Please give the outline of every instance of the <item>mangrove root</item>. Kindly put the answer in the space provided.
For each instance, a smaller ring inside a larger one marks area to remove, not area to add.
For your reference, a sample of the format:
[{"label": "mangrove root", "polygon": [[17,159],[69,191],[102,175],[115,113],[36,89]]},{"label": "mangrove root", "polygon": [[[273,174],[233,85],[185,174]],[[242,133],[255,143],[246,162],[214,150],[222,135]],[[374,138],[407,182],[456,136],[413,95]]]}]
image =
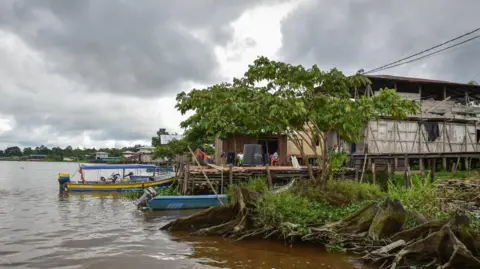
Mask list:
[{"label": "mangrove root", "polygon": [[[255,235],[260,232],[253,232],[249,229],[252,227],[251,212],[254,203],[258,197],[257,193],[249,191],[245,189],[237,189],[232,195],[233,202],[227,206],[210,208],[187,217],[179,218],[160,228],[163,230],[188,230],[192,231],[197,235],[218,235],[235,238],[234,237],[242,238],[248,235]],[[261,233],[267,232],[269,230],[262,230]]]},{"label": "mangrove root", "polygon": [[401,231],[404,224],[407,213],[399,201],[388,199],[380,204],[371,203],[343,220],[319,227],[311,228],[311,233],[303,237],[304,240],[320,242],[326,245],[339,243],[351,253],[359,255],[364,262],[376,264],[383,268],[397,269],[414,267],[439,269],[454,268],[480,268],[480,236],[471,232],[469,226],[470,221],[466,215],[456,214],[450,221],[438,220],[427,221],[420,213],[415,213],[417,222],[421,224],[413,228]]},{"label": "mangrove root", "polygon": [[[310,227],[310,233],[300,239],[306,241],[315,241],[330,246],[340,246],[351,253],[358,254],[363,262],[376,264],[381,268],[397,269],[402,268],[429,268],[436,269],[459,268],[480,268],[480,235],[473,232],[470,228],[470,220],[466,215],[458,213],[449,221],[441,220],[428,220],[418,212],[410,212],[419,224],[411,229],[401,230],[406,220],[407,213],[399,201],[387,199],[380,203],[371,203],[349,216],[337,222],[331,223],[318,227]],[[261,236],[265,238],[277,235],[287,235],[290,239],[299,238],[299,226],[293,223],[284,223],[272,228],[254,227],[253,222],[255,211],[255,202],[258,198],[258,194],[244,189],[238,189],[232,194],[233,202],[226,206],[208,209],[188,217],[176,219],[160,229],[177,230],[189,230],[201,235],[218,235],[237,240],[252,236]]]}]

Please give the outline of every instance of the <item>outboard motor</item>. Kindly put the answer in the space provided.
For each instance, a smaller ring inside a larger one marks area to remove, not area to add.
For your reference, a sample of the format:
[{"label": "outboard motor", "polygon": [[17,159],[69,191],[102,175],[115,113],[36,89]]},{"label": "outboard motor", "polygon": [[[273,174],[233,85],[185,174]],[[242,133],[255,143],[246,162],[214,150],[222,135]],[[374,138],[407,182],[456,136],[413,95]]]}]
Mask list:
[{"label": "outboard motor", "polygon": [[59,190],[61,193],[66,192],[68,192],[68,190],[66,186],[70,181],[70,174],[68,173],[59,173],[58,175],[58,179],[57,179],[59,183]]},{"label": "outboard motor", "polygon": [[115,183],[120,177],[120,174],[116,173],[118,174],[113,174],[108,178],[113,182],[111,183]]},{"label": "outboard motor", "polygon": [[136,200],[137,207],[139,207],[145,205],[147,201],[151,200],[153,198],[157,195],[155,189],[151,187],[147,187],[149,188],[144,189],[144,193],[143,194],[140,198]]}]

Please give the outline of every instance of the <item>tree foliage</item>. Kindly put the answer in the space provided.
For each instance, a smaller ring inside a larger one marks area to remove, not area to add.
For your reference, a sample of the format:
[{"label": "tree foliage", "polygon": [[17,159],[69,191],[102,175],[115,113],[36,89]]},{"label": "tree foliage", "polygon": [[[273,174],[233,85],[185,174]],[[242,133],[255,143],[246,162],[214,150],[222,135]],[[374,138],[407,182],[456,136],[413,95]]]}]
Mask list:
[{"label": "tree foliage", "polygon": [[86,155],[90,155],[98,151],[106,152],[112,157],[120,157],[124,151],[128,151],[137,152],[142,145],[136,145],[132,147],[114,148],[101,148],[97,150],[96,148],[73,148],[72,146],[68,146],[64,148],[56,147],[50,148],[42,145],[34,148],[30,147],[26,147],[22,150],[17,146],[9,147],[4,150],[0,150],[0,157],[27,156],[34,154],[40,154],[47,155],[49,159],[54,160],[63,160],[63,157],[71,157],[75,158],[84,159]]},{"label": "tree foliage", "polygon": [[[323,72],[315,65],[310,69],[281,62],[272,61],[264,57],[259,57],[248,69],[242,78],[235,78],[232,83],[222,83],[203,89],[194,89],[188,93],[183,92],[177,95],[177,108],[183,114],[189,111],[195,111],[193,115],[181,123],[181,127],[202,129],[208,135],[219,135],[224,138],[235,134],[250,135],[258,135],[266,133],[284,133],[294,143],[305,158],[303,140],[311,148],[324,172],[320,177],[326,180],[330,169],[330,160],[326,145],[328,132],[336,132],[344,142],[357,142],[362,138],[365,125],[369,120],[384,116],[391,116],[402,120],[409,114],[416,113],[419,109],[418,103],[398,96],[392,89],[383,89],[372,97],[362,96],[356,99],[351,99],[351,89],[366,87],[370,82],[367,78],[361,75],[346,76],[336,68]],[[319,150],[315,143],[318,139],[322,142]]]},{"label": "tree foliage", "polygon": [[[322,71],[315,65],[310,69],[281,62],[273,61],[260,56],[248,69],[242,78],[236,78],[230,83],[222,83],[203,89],[194,89],[188,93],[183,92],[177,95],[177,109],[183,114],[189,111],[195,111],[193,115],[181,123],[181,127],[202,129],[208,135],[218,135],[223,138],[236,134],[249,135],[258,135],[266,133],[284,133],[294,143],[301,153],[302,157],[305,157],[303,140],[312,149],[323,171],[320,177],[326,179],[330,170],[330,160],[327,148],[327,133],[336,132],[342,140],[348,142],[357,142],[362,138],[365,125],[369,120],[384,116],[391,116],[402,120],[409,114],[417,113],[419,106],[416,102],[400,97],[391,89],[383,89],[371,97],[363,96],[352,100],[351,90],[365,87],[371,82],[363,75],[346,76],[335,68],[328,71]],[[319,150],[314,142],[318,139],[322,142]]]}]

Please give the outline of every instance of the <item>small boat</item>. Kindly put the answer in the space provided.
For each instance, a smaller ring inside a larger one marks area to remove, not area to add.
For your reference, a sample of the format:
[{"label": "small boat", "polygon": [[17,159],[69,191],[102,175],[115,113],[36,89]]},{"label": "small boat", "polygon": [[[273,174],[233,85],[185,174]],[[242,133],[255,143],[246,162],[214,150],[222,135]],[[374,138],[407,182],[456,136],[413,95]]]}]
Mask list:
[{"label": "small boat", "polygon": [[203,209],[211,207],[219,206],[222,204],[218,201],[220,199],[224,205],[228,204],[228,199],[227,195],[222,194],[216,195],[197,195],[175,196],[156,196],[156,191],[152,188],[148,188],[144,190],[144,194],[137,200],[137,204],[140,209],[145,210],[163,210],[186,209]]},{"label": "small boat", "polygon": [[[80,175],[81,180],[76,182],[72,182],[68,173],[59,173],[58,181],[60,186],[60,192],[87,192],[94,193],[103,192],[101,193],[109,192],[113,193],[118,192],[123,192],[140,191],[143,189],[151,187],[165,187],[170,185],[173,183],[175,174],[173,169],[169,171],[159,172],[155,165],[145,164],[105,164],[101,165],[89,164],[82,164],[78,172]],[[84,173],[87,170],[121,170],[122,174],[113,172],[108,178],[102,176],[95,181],[86,180]],[[144,169],[152,169],[153,173],[150,175],[143,175],[139,174],[135,175],[132,171],[126,174],[127,170],[134,170],[138,171]]]}]

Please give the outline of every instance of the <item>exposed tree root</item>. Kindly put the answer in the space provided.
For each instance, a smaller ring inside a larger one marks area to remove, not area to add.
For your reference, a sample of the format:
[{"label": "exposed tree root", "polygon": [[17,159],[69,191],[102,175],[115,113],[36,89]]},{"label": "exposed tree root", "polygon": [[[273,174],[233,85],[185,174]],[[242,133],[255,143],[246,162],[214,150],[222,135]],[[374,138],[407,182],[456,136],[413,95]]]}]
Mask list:
[{"label": "exposed tree root", "polygon": [[197,235],[218,235],[234,239],[236,238],[241,239],[249,236],[253,236],[266,233],[267,232],[272,232],[268,229],[251,230],[253,228],[251,216],[254,201],[258,198],[258,194],[244,189],[237,189],[232,195],[233,201],[230,205],[222,207],[210,208],[187,217],[177,219],[162,227],[163,230],[191,230]]},{"label": "exposed tree root", "polygon": [[[311,227],[309,234],[300,238],[305,241],[313,241],[338,248],[339,246],[351,253],[359,256],[363,262],[375,264],[381,268],[397,269],[402,268],[429,268],[436,269],[459,268],[480,268],[480,235],[474,233],[469,229],[470,219],[465,215],[457,214],[450,221],[438,220],[426,220],[421,214],[412,212],[420,225],[407,230],[402,230],[407,213],[399,201],[388,199],[381,203],[373,203],[369,204],[353,214],[337,222],[327,224],[320,227]],[[253,217],[255,213],[254,203],[259,195],[240,188],[233,195],[233,203],[227,206],[209,209],[185,218],[180,218],[166,225],[160,229],[179,230],[190,230],[199,235],[220,235],[233,240],[240,240],[247,237],[258,236],[265,238],[282,236],[286,239],[299,238],[298,225],[291,223],[283,223],[277,227],[258,228],[253,225]]]}]

